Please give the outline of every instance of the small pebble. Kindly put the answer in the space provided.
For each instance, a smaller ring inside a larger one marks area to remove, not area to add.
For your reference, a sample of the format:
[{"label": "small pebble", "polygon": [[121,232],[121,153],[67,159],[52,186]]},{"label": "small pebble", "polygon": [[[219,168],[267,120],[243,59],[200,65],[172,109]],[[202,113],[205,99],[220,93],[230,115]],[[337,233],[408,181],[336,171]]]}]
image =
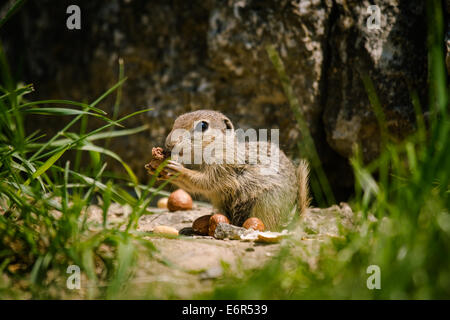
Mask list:
[{"label": "small pebble", "polygon": [[191,236],[195,235],[195,232],[193,228],[191,227],[184,227],[186,228],[182,228],[179,232],[180,235],[189,236]]},{"label": "small pebble", "polygon": [[173,227],[160,225],[155,227],[154,226],[153,233],[158,234],[167,235],[171,235],[178,236],[178,230],[177,230],[174,228]]},{"label": "small pebble", "polygon": [[157,203],[157,207],[161,209],[167,209],[168,203],[168,197],[164,197],[160,199],[159,199]]}]

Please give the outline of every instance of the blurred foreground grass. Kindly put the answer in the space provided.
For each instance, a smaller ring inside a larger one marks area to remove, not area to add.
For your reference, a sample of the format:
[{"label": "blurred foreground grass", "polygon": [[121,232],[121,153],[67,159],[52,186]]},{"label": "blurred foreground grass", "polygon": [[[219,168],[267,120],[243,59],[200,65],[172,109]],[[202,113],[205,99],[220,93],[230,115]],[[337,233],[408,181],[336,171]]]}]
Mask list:
[{"label": "blurred foreground grass", "polygon": [[[78,266],[87,285],[81,296],[88,298],[114,298],[120,293],[123,285],[130,278],[130,267],[134,264],[138,250],[147,250],[150,256],[155,249],[150,241],[144,240],[135,231],[139,217],[147,213],[147,208],[152,198],[164,185],[157,189],[152,188],[155,180],[151,179],[146,186],[140,185],[130,167],[114,152],[96,144],[99,140],[107,142],[116,137],[134,134],[146,130],[146,126],[126,130],[122,124],[126,119],[150,110],[144,109],[117,120],[118,108],[120,104],[121,87],[125,80],[123,76],[123,65],[120,60],[119,82],[91,103],[84,103],[62,100],[28,101],[26,95],[33,91],[33,85],[18,84],[13,78],[0,42],[0,68],[1,72],[0,101],[0,298],[53,298],[70,297],[78,291],[67,290],[66,281],[71,264]],[[39,131],[27,132],[24,119],[35,115],[72,118],[69,122],[52,137],[48,137]],[[107,220],[107,213],[112,201],[132,207],[131,215],[118,227],[111,227]],[[93,203],[99,203],[103,210],[103,224],[93,232],[87,220],[87,207]],[[112,119],[98,107],[104,99],[116,91],[117,96]],[[124,178],[107,172],[105,157],[121,163],[126,173]],[[105,124],[90,132],[86,131],[88,119],[100,118]],[[18,1],[0,22],[0,27],[23,5],[24,1]],[[63,155],[71,151],[75,162],[61,160]],[[87,153],[91,160],[88,165],[80,160],[82,153]],[[78,125],[78,131],[73,130]]]}]

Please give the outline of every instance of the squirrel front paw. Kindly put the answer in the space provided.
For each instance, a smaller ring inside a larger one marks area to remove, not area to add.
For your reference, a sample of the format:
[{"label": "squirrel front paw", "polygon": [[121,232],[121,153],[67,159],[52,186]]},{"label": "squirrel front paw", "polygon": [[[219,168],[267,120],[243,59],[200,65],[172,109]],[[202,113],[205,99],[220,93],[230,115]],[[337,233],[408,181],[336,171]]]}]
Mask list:
[{"label": "squirrel front paw", "polygon": [[187,170],[186,169],[182,164],[178,162],[173,160],[169,160],[167,166],[166,164],[165,170],[170,174],[174,175],[179,173],[183,173]]},{"label": "squirrel front paw", "polygon": [[166,180],[169,178],[169,174],[166,170],[162,169],[157,175],[157,170],[150,167],[146,167],[147,172],[149,175],[156,176],[157,180]]},{"label": "squirrel front paw", "polygon": [[[159,169],[159,173],[158,174],[158,169],[154,167],[149,164],[145,165],[145,168],[150,175],[156,176],[157,180],[167,180],[172,177],[176,176],[179,173],[173,168],[169,167],[169,161],[165,166],[159,165],[162,167]],[[182,167],[181,163],[179,165]]]}]

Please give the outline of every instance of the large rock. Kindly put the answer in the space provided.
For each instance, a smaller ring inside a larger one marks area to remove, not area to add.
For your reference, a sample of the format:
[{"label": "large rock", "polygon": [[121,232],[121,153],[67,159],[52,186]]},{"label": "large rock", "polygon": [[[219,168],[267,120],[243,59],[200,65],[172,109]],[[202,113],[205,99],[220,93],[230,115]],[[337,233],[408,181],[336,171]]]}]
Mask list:
[{"label": "large rock", "polygon": [[329,64],[326,71],[327,85],[323,119],[329,144],[344,157],[351,157],[353,143],[361,142],[363,154],[366,160],[373,160],[379,152],[380,144],[380,136],[377,122],[361,77],[370,77],[385,114],[387,128],[397,137],[404,137],[414,129],[414,115],[409,88],[417,91],[425,103],[427,80],[427,62],[425,4],[421,1],[403,1],[395,0],[377,1],[381,13],[380,30],[368,29],[367,25],[369,1],[362,1],[350,6],[346,1],[338,0],[333,8],[332,27],[328,35],[329,43]]},{"label": "large rock", "polygon": [[[337,199],[345,198],[354,183],[347,159],[351,154],[353,142],[361,142],[366,160],[373,159],[379,151],[379,133],[361,78],[365,73],[372,79],[387,116],[389,128],[399,137],[413,129],[412,107],[407,85],[408,81],[423,97],[426,80],[425,8],[421,1],[382,0],[377,2],[381,10],[381,30],[371,32],[366,26],[368,1],[354,2],[325,0],[293,1],[288,0],[192,1],[134,1],[80,2],[82,17],[81,30],[67,30],[66,25],[66,7],[78,1],[59,1],[42,0],[37,3],[29,1],[1,32],[12,67],[23,72],[17,78],[36,85],[36,98],[58,98],[92,101],[117,80],[119,57],[123,58],[127,80],[124,86],[120,112],[121,116],[146,107],[154,107],[151,111],[126,123],[129,127],[147,123],[150,127],[149,131],[130,137],[119,138],[111,147],[130,163],[141,178],[146,176],[143,166],[149,158],[151,147],[162,145],[175,117],[184,112],[202,108],[218,109],[228,115],[238,128],[280,128],[280,145],[292,157],[297,157],[296,144],[301,137],[276,72],[267,55],[266,45],[274,45],[285,65],[295,94],[299,100],[328,175],[335,190],[344,191]],[[99,106],[112,113],[114,101],[113,96]],[[32,122],[41,128],[43,122]]]}]

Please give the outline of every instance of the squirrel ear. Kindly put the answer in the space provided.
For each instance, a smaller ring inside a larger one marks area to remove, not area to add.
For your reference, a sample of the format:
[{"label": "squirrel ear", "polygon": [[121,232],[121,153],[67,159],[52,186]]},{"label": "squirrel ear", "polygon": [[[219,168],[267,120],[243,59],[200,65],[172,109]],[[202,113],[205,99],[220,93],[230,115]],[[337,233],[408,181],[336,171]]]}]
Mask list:
[{"label": "squirrel ear", "polygon": [[227,129],[232,129],[230,130],[234,129],[233,125],[229,119],[224,119],[224,123],[225,123]]}]

